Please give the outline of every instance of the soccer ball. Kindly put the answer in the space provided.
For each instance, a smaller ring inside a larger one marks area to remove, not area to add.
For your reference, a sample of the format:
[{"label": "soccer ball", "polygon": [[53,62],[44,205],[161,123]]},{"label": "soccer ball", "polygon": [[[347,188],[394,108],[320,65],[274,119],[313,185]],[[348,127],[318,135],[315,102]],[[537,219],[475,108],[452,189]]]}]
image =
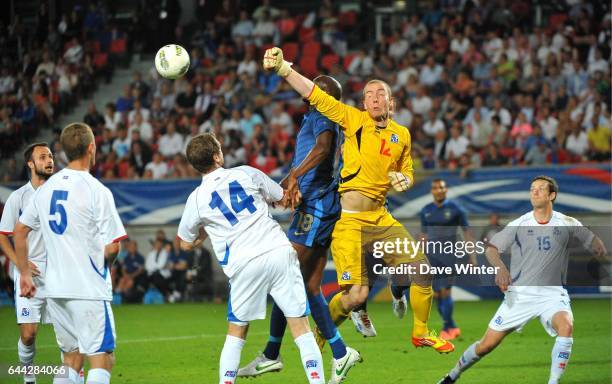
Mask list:
[{"label": "soccer ball", "polygon": [[187,73],[190,65],[190,60],[188,52],[184,48],[179,45],[173,44],[168,44],[159,49],[155,57],[155,65],[158,72],[162,77],[169,79],[176,79],[181,77]]}]

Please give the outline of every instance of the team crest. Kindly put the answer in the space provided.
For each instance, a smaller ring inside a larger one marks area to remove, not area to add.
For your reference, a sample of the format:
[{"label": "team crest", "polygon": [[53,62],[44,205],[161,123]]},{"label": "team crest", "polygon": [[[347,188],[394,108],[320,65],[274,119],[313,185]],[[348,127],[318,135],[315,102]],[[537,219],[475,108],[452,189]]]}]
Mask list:
[{"label": "team crest", "polygon": [[449,211],[448,209],[444,211],[444,216],[446,220],[447,218],[447,220],[451,218],[451,214],[450,209]]},{"label": "team crest", "polygon": [[341,276],[341,280],[346,281],[347,281],[351,280],[351,276],[350,272],[346,271],[344,271]]},{"label": "team crest", "polygon": [[495,319],[494,323],[495,321],[495,324],[500,325],[503,323],[503,318],[500,316],[499,316]]},{"label": "team crest", "polygon": [[29,316],[30,312],[29,312],[28,308],[24,308],[26,307],[22,308],[21,316],[25,317]]},{"label": "team crest", "polygon": [[390,142],[393,143],[398,143],[399,141],[399,139],[397,135],[393,133],[390,138]]},{"label": "team crest", "polygon": [[558,227],[554,227],[553,234],[553,235],[558,236],[561,234],[561,233]]}]

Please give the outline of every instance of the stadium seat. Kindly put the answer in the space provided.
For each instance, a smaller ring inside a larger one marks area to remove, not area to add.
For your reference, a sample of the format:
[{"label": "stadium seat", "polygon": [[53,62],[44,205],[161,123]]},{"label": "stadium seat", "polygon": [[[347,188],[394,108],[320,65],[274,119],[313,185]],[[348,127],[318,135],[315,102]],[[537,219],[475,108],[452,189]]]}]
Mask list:
[{"label": "stadium seat", "polygon": [[316,30],[312,28],[308,28],[302,27],[299,32],[299,39],[300,43],[304,43],[314,41],[316,36]]},{"label": "stadium seat", "polygon": [[314,41],[310,41],[310,42],[305,43],[302,50],[302,57],[306,56],[308,57],[312,57],[316,59],[318,58],[321,51],[321,44],[318,42]]},{"label": "stadium seat", "polygon": [[339,63],[340,62],[340,58],[338,55],[334,54],[328,54],[322,57],[321,63],[322,67],[329,71],[331,70],[332,66]]},{"label": "stadium seat", "polygon": [[108,54],[106,53],[101,52],[95,54],[93,60],[94,67],[97,69],[102,69],[106,67],[108,63]]},{"label": "stadium seat", "polygon": [[356,24],[357,20],[357,12],[355,11],[348,11],[340,13],[339,18],[339,24],[340,28],[344,30],[353,28]]},{"label": "stadium seat", "polygon": [[125,38],[122,38],[118,39],[112,40],[110,47],[110,53],[119,55],[124,54],[126,53],[127,49],[127,42]]},{"label": "stadium seat", "polygon": [[282,45],[283,54],[284,58],[288,61],[294,62],[296,59],[299,52],[299,48],[298,44],[293,42],[289,42]]},{"label": "stadium seat", "polygon": [[318,75],[318,61],[317,57],[307,56],[303,56],[299,62],[299,66],[301,70],[303,75],[307,77],[312,78]]}]

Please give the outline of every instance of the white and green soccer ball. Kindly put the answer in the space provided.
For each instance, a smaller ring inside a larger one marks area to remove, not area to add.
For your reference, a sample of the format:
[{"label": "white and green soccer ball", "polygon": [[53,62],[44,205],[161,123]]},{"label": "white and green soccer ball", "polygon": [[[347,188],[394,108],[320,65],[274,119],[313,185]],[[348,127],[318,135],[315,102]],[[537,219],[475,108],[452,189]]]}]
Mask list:
[{"label": "white and green soccer ball", "polygon": [[182,46],[175,44],[168,44],[159,49],[155,57],[155,65],[156,69],[161,76],[168,79],[177,79],[186,74],[190,66],[190,60],[189,53]]}]

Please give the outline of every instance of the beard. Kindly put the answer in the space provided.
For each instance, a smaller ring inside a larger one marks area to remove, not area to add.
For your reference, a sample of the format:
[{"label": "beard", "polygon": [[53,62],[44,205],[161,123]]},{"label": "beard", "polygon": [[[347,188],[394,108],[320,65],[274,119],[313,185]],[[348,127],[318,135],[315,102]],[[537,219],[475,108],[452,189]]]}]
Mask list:
[{"label": "beard", "polygon": [[42,167],[40,168],[36,167],[35,170],[35,174],[39,177],[44,180],[48,180],[53,174],[54,169],[52,168],[54,167],[47,168],[49,167]]}]

